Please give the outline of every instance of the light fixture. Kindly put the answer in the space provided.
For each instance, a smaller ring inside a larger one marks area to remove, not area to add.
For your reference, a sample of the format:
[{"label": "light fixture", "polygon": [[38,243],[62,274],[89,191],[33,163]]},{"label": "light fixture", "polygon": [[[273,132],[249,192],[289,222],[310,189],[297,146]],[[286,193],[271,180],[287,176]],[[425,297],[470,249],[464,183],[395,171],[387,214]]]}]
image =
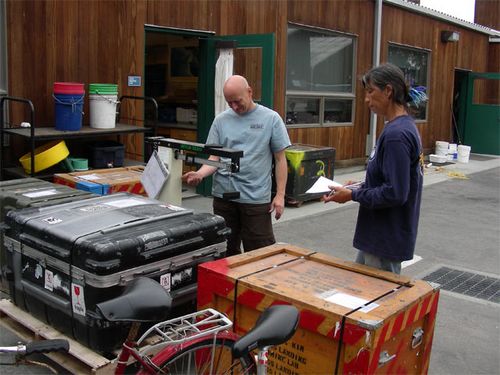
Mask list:
[{"label": "light fixture", "polygon": [[441,31],[441,41],[445,43],[448,42],[458,42],[459,40],[460,35],[458,32],[454,31],[450,31],[444,30],[446,31]]}]

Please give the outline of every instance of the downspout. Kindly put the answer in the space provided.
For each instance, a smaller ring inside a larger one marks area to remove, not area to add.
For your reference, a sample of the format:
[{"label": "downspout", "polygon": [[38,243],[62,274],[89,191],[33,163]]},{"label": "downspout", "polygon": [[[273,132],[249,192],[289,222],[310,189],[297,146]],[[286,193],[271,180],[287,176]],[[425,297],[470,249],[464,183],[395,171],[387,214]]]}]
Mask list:
[{"label": "downspout", "polygon": [[[373,49],[373,67],[374,67],[380,64],[381,37],[382,13],[382,6],[383,0],[375,0],[374,26]],[[366,155],[370,155],[371,152],[375,146],[376,142],[377,115],[371,111],[370,118],[370,131],[367,136],[366,149]]]}]

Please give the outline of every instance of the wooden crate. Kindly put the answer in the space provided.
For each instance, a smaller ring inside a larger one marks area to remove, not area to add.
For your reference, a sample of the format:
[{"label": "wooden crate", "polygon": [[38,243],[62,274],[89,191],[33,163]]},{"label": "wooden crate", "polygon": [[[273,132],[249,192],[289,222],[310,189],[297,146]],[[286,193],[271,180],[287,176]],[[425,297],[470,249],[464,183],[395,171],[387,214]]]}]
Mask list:
[{"label": "wooden crate", "polygon": [[106,195],[121,192],[127,192],[146,196],[147,195],[140,181],[144,167],[138,166],[136,167],[128,167],[101,169],[92,170],[81,172],[63,173],[54,175],[54,182],[60,184],[102,195]]},{"label": "wooden crate", "polygon": [[301,311],[299,330],[289,342],[270,351],[269,374],[324,374],[427,373],[428,369],[439,294],[435,285],[338,259],[327,255],[285,244],[278,244],[240,255],[200,265],[198,275],[198,308],[213,307],[227,314],[234,322],[235,331],[239,334],[247,332],[253,325],[261,311],[274,304],[293,304]]}]

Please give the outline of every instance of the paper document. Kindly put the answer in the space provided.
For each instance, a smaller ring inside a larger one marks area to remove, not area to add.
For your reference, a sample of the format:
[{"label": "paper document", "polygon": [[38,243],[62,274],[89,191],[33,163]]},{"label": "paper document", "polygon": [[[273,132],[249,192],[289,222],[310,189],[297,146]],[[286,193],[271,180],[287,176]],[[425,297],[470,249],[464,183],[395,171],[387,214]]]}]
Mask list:
[{"label": "paper document", "polygon": [[327,193],[331,192],[329,186],[340,187],[344,186],[343,185],[339,183],[329,179],[322,176],[320,176],[310,189],[309,189],[305,192],[309,194],[318,193]]},{"label": "paper document", "polygon": [[154,151],[149,160],[144,170],[141,178],[141,182],[145,190],[150,198],[156,198],[160,192],[164,184],[168,180],[169,172],[167,168],[156,151]]}]

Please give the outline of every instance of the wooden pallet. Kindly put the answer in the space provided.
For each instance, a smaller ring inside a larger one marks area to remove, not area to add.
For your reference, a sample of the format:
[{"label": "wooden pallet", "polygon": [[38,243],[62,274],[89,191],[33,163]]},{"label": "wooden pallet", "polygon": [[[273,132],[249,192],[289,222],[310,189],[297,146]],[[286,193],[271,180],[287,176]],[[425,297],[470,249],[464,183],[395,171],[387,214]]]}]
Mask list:
[{"label": "wooden pallet", "polygon": [[112,374],[116,366],[113,360],[109,360],[88,348],[64,335],[50,326],[38,320],[28,313],[22,310],[5,298],[0,301],[0,324],[11,331],[23,340],[27,342],[35,340],[52,339],[65,339],[69,341],[70,349],[68,353],[50,353],[46,354],[49,358],[68,371],[73,374]]}]

